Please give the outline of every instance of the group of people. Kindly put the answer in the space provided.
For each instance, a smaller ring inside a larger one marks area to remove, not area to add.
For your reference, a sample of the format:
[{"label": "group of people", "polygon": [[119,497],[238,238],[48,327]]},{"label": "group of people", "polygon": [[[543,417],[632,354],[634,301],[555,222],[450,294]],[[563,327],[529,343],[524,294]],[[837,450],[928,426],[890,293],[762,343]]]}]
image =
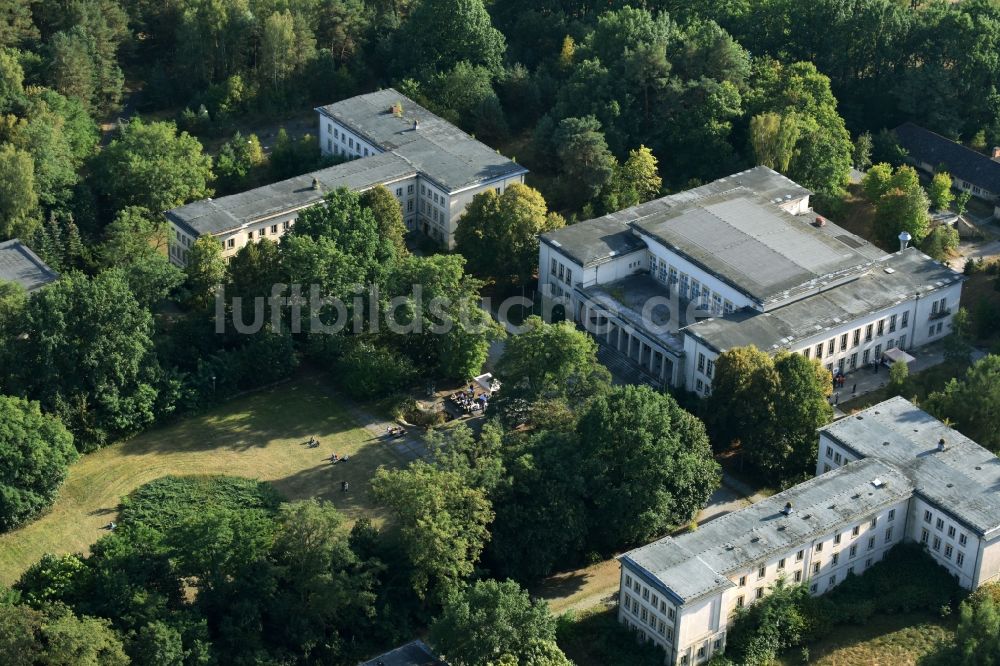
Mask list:
[{"label": "group of people", "polygon": [[489,401],[489,397],[485,392],[476,397],[474,385],[470,384],[467,388],[452,394],[449,398],[454,405],[463,410],[467,415],[476,412],[481,412],[485,413]]}]

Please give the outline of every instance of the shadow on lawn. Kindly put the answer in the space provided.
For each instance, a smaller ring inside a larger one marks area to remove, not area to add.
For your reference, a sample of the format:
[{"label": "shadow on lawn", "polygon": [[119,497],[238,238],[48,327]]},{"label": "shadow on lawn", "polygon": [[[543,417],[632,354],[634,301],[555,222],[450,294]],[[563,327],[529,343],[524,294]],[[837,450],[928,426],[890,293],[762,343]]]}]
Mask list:
[{"label": "shadow on lawn", "polygon": [[[348,518],[355,519],[364,516],[374,518],[384,513],[372,494],[371,480],[380,465],[395,466],[399,462],[390,450],[379,447],[388,447],[387,443],[374,443],[363,446],[356,452],[350,454],[348,461],[332,464],[326,459],[333,451],[336,445],[325,443],[315,450],[318,464],[285,477],[270,481],[276,490],[287,499],[294,500],[314,497],[331,501]],[[341,485],[345,480],[348,484],[348,490],[344,492]]]},{"label": "shadow on lawn", "polygon": [[341,403],[313,376],[306,376],[270,389],[234,399],[203,414],[188,417],[179,422],[148,431],[125,443],[120,450],[123,455],[141,455],[153,452],[181,452],[204,451],[222,448],[239,451],[244,451],[266,446],[278,440],[304,442],[311,436],[329,439],[359,427]]}]

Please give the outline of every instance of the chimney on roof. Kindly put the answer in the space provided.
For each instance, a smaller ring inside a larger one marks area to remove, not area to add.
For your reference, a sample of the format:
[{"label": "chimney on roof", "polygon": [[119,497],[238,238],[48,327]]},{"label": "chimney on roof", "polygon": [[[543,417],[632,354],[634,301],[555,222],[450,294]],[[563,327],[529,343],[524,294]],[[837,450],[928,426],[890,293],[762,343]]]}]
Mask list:
[{"label": "chimney on roof", "polygon": [[793,512],[793,508],[791,502],[786,502],[785,506],[782,511],[783,514],[787,516],[791,514]]},{"label": "chimney on roof", "polygon": [[904,230],[899,234],[898,238],[900,242],[900,252],[904,251],[907,247],[912,238],[911,234]]},{"label": "chimney on roof", "polygon": [[417,131],[419,128],[419,124],[418,120],[414,119],[413,122],[412,127],[413,131]]},{"label": "chimney on roof", "polygon": [[940,438],[937,447],[937,451],[941,452],[945,450],[946,448],[946,441],[944,438]]},{"label": "chimney on roof", "polygon": [[819,227],[824,227],[826,224],[826,219],[822,216],[816,216],[814,223],[814,226]]},{"label": "chimney on roof", "polygon": [[991,158],[995,161],[1000,162],[1000,147],[999,147],[994,146],[992,150]]},{"label": "chimney on roof", "polygon": [[317,177],[313,177],[312,182],[312,189],[317,191],[320,190],[320,182]]}]

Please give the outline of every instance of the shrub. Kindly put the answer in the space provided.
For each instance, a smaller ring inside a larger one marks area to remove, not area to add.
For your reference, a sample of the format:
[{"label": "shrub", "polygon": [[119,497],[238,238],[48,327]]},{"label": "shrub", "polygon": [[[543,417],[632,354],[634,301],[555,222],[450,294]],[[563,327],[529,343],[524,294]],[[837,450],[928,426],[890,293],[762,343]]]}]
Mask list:
[{"label": "shrub", "polygon": [[345,390],[356,398],[367,399],[388,396],[411,384],[416,377],[416,370],[409,359],[392,349],[365,342],[360,342],[355,344],[343,354],[336,366],[338,379]]},{"label": "shrub", "polygon": [[274,516],[282,499],[269,483],[252,479],[215,475],[202,476],[166,476],[141,486],[121,500],[119,519],[123,524],[146,526],[161,532],[195,514],[202,512],[206,506],[241,511],[259,511]]}]

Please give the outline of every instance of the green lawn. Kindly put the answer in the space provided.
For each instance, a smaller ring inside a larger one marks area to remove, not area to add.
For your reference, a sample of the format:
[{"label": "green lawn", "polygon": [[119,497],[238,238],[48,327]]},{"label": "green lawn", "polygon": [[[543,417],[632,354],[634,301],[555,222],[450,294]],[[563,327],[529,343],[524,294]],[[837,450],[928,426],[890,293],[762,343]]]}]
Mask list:
[{"label": "green lawn", "polygon": [[[400,464],[392,449],[358,425],[321,377],[306,373],[292,381],[262,392],[245,395],[202,415],[191,417],[84,456],[72,467],[58,499],[49,512],[31,524],[0,537],[0,584],[9,584],[44,553],[85,552],[104,532],[101,528],[116,516],[119,499],[141,484],[168,474],[226,474],[270,480],[287,499],[318,497],[329,499],[352,521],[364,515],[382,521],[383,515],[370,498],[368,481],[378,466]],[[333,466],[323,460],[332,453],[350,455],[350,461]],[[313,434],[323,443],[312,450],[302,444]],[[349,493],[341,492],[340,481],[350,481]]]},{"label": "green lawn", "polygon": [[[951,639],[953,631],[950,625],[939,618],[928,614],[905,614],[901,615],[874,616],[864,626],[839,625],[830,637],[809,646],[809,664],[817,666],[901,666],[915,665],[924,657],[932,653],[943,643]],[[779,661],[782,666],[797,666],[803,663],[798,649],[793,649]]]}]

